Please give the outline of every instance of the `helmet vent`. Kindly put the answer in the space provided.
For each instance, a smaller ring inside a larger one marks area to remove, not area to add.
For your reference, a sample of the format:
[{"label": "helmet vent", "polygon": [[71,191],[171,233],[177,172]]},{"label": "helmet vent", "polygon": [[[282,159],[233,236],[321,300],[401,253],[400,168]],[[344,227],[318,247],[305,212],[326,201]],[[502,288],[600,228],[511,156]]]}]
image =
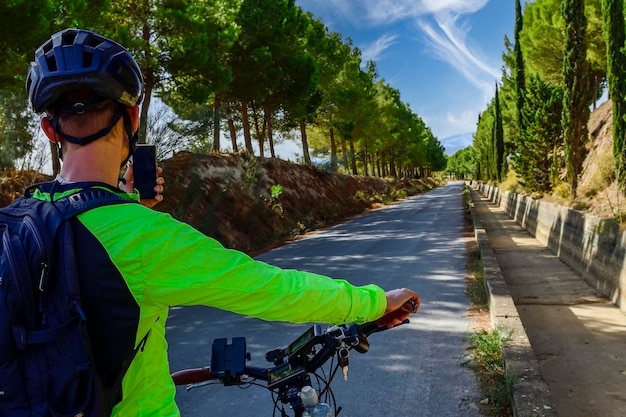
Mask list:
[{"label": "helmet vent", "polygon": [[102,38],[95,36],[91,35],[86,38],[83,44],[94,48],[95,48],[103,42]]},{"label": "helmet vent", "polygon": [[75,31],[68,31],[62,35],[62,45],[73,45],[77,34]]},{"label": "helmet vent", "polygon": [[114,41],[89,31],[69,28],[56,33],[36,50],[35,59],[29,67],[25,84],[32,107],[37,113],[52,108],[63,94],[79,87],[92,92],[94,96],[115,101],[127,107],[131,107],[140,103],[143,96],[142,75],[137,63],[126,49]]},{"label": "helmet vent", "polygon": [[93,59],[93,53],[90,52],[85,50],[84,52],[83,50],[82,62],[82,66],[83,68],[87,68],[91,67]]},{"label": "helmet vent", "polygon": [[46,58],[46,63],[50,72],[57,72],[57,65],[56,60],[54,55],[48,55],[44,58]]}]

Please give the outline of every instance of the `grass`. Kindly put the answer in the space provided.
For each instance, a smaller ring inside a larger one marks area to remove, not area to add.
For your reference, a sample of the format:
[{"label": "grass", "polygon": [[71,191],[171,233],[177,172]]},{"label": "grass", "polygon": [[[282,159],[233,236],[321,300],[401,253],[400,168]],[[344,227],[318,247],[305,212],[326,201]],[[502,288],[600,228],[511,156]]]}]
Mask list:
[{"label": "grass", "polygon": [[480,251],[477,247],[476,249],[468,252],[466,256],[467,263],[466,268],[468,272],[469,279],[466,286],[465,296],[470,300],[472,307],[473,308],[481,310],[489,308],[489,302],[486,289],[486,285]]},{"label": "grass", "polygon": [[494,417],[505,417],[512,416],[512,398],[513,378],[506,373],[502,350],[502,346],[511,335],[503,335],[498,329],[492,331],[482,330],[468,336],[471,346],[468,361],[463,364],[475,372],[482,391],[486,397],[480,402],[481,410],[485,416]]}]

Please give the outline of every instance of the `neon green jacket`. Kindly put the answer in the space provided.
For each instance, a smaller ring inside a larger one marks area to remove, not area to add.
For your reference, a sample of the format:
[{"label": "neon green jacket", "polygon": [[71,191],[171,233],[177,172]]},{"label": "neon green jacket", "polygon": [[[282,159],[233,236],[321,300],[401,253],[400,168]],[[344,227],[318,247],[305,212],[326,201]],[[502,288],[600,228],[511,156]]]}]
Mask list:
[{"label": "neon green jacket", "polygon": [[[169,215],[154,211],[138,204],[123,204],[97,208],[81,214],[76,221],[75,236],[81,274],[81,292],[84,304],[93,310],[93,327],[90,331],[96,363],[109,361],[108,357],[117,347],[103,346],[124,334],[128,336],[127,350],[139,344],[149,332],[143,348],[135,357],[122,381],[122,400],[114,409],[113,415],[126,417],[145,416],[179,416],[174,400],[175,390],[168,365],[165,326],[170,306],[205,305],[271,321],[344,323],[371,321],[383,315],[386,307],[385,292],[377,286],[356,287],[343,280],[334,280],[324,276],[293,270],[284,270],[253,259],[243,253],[225,248],[215,240],[207,237],[188,225],[175,220]],[[129,294],[126,301],[118,292]],[[111,367],[102,365],[102,372]]]}]

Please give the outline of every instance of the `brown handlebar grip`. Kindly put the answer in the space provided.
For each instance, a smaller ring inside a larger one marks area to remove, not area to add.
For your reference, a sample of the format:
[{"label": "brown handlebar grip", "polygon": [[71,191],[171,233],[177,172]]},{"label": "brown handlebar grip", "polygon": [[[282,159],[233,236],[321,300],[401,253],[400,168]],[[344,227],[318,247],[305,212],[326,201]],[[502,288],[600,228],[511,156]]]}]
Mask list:
[{"label": "brown handlebar grip", "polygon": [[188,369],[177,371],[171,374],[172,379],[176,385],[184,385],[202,382],[217,378],[211,374],[209,367],[204,367],[200,368]]},{"label": "brown handlebar grip", "polygon": [[[408,318],[410,314],[417,312],[419,305],[412,300],[408,300],[408,301],[404,303],[402,307],[399,309],[388,313],[375,321],[379,326],[392,327],[391,324],[395,321],[402,321]],[[394,324],[398,326],[398,323]]]}]

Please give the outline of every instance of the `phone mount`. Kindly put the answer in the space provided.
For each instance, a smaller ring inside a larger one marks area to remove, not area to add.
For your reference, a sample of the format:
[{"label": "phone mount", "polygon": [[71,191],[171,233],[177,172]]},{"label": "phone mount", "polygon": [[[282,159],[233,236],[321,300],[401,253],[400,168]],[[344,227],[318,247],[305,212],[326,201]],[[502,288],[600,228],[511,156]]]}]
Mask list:
[{"label": "phone mount", "polygon": [[234,385],[240,382],[241,375],[245,374],[245,362],[250,359],[250,355],[246,353],[246,339],[243,337],[234,337],[231,344],[228,343],[228,339],[224,338],[214,340],[212,345],[211,366],[211,373],[221,379],[226,386],[230,385]]}]

